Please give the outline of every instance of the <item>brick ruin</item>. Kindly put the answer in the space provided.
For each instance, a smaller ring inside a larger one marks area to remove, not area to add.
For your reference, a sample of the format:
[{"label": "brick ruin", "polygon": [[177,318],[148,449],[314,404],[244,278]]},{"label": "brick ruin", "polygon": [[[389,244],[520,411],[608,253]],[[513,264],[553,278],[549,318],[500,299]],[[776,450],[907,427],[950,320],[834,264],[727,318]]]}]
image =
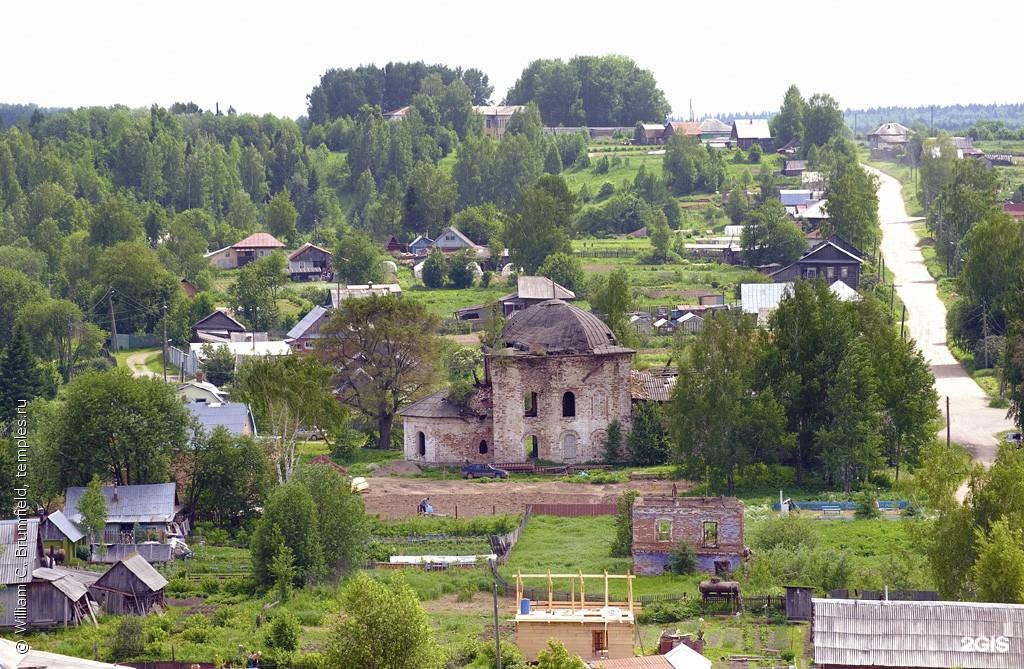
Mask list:
[{"label": "brick ruin", "polygon": [[714,574],[735,571],[747,554],[743,536],[744,507],[742,501],[735,498],[650,497],[636,498],[633,509],[633,572],[640,575],[656,575],[664,573],[677,546],[684,541],[690,544],[696,552],[698,570]]},{"label": "brick ruin", "polygon": [[608,425],[618,419],[625,435],[630,429],[632,399],[630,381],[632,349],[619,346],[609,328],[594,315],[555,298],[516,313],[504,327],[500,346],[485,351],[485,379],[473,397],[463,405],[450,400],[446,389],[402,409],[405,457],[410,461],[431,464],[474,462],[497,463],[519,463],[537,460],[565,463],[595,462],[603,459]]}]

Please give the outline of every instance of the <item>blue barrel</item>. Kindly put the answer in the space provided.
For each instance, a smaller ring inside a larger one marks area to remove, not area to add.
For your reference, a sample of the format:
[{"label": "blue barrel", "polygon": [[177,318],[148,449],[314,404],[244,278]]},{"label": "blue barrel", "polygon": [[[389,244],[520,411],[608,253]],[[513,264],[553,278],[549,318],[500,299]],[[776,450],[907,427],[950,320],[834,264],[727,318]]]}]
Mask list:
[{"label": "blue barrel", "polygon": [[520,604],[520,614],[525,615],[529,615],[531,611],[531,603],[530,599],[522,598]]}]

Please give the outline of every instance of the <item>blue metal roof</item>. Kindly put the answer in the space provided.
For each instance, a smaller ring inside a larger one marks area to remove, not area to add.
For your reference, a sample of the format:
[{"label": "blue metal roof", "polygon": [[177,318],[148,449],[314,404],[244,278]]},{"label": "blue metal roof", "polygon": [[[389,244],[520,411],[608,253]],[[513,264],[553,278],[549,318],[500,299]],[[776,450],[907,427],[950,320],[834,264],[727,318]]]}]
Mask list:
[{"label": "blue metal roof", "polygon": [[251,427],[251,434],[255,436],[256,432],[251,412],[248,405],[243,403],[221,403],[189,402],[184,405],[196,418],[207,433],[211,432],[218,426],[224,426],[231,434],[240,435],[250,433],[246,428]]}]

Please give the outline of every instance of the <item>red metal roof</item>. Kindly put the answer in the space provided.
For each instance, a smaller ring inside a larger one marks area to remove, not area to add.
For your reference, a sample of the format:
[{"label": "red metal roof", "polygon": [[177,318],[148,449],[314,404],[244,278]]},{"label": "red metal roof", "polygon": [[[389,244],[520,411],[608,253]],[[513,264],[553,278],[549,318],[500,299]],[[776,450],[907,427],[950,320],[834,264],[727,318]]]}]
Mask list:
[{"label": "red metal roof", "polygon": [[674,133],[680,133],[689,136],[695,136],[700,134],[701,130],[701,122],[671,122],[669,123]]},{"label": "red metal roof", "polygon": [[1024,203],[1005,202],[1003,205],[1003,211],[1011,216],[1015,218],[1024,218]]},{"label": "red metal roof", "polygon": [[236,249],[243,248],[283,248],[285,245],[270,234],[261,232],[262,233],[255,233],[231,246]]}]

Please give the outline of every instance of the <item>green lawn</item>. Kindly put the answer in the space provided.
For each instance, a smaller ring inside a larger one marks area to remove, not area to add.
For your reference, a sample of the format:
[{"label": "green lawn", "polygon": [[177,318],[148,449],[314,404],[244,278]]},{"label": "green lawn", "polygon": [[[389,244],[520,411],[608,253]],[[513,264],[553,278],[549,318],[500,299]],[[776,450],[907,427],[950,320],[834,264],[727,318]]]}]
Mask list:
[{"label": "green lawn", "polygon": [[1024,156],[1024,140],[979,140],[974,142],[975,147],[987,153],[1002,154],[1009,154],[1017,156]]},{"label": "green lawn", "polygon": [[563,171],[561,174],[572,192],[578,192],[585,184],[592,197],[596,197],[600,189],[605,182],[611,183],[616,192],[622,190],[624,181],[631,186],[642,165],[649,171],[661,176],[664,154],[647,154],[647,148],[623,153],[616,152],[607,155],[610,162],[609,170],[602,174],[597,172],[596,165],[603,155],[591,155],[591,167],[582,169],[571,168]]}]

